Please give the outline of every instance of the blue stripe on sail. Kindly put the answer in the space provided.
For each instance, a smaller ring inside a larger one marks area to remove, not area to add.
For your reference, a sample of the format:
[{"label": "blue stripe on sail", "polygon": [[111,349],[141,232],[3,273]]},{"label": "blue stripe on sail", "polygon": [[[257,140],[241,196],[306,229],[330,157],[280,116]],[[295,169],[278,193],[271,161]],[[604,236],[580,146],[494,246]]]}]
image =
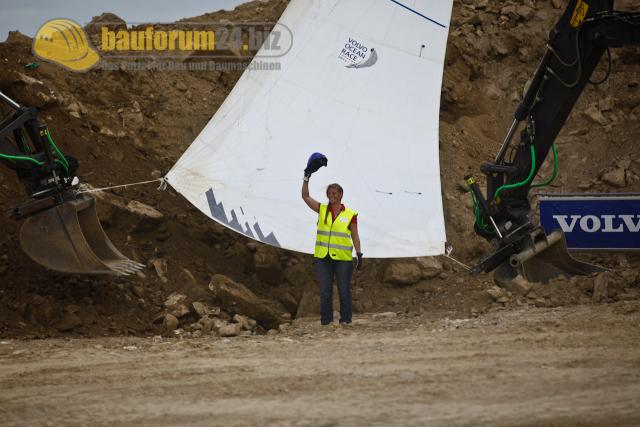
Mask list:
[{"label": "blue stripe on sail", "polygon": [[446,26],[430,18],[411,8],[395,0],[389,0],[392,2],[406,9],[423,18],[443,28],[446,28]]}]

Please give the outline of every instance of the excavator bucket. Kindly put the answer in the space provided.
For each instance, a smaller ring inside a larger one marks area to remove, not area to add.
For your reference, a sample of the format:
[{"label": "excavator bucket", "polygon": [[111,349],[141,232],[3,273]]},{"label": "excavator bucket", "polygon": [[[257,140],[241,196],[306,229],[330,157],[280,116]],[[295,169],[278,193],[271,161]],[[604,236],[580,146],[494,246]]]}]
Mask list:
[{"label": "excavator bucket", "polygon": [[551,279],[560,276],[588,275],[605,271],[602,267],[577,260],[570,255],[567,249],[565,235],[559,229],[546,236],[541,229],[537,232],[532,234],[530,244],[528,248],[510,257],[510,265],[518,270],[520,274],[530,282],[547,282]]},{"label": "excavator bucket", "polygon": [[117,250],[106,235],[98,219],[94,197],[83,196],[75,200],[68,201],[30,216],[24,220],[20,233],[20,240],[23,251],[36,262],[52,270],[76,274],[102,274],[125,275],[135,273],[145,266],[129,259]]}]

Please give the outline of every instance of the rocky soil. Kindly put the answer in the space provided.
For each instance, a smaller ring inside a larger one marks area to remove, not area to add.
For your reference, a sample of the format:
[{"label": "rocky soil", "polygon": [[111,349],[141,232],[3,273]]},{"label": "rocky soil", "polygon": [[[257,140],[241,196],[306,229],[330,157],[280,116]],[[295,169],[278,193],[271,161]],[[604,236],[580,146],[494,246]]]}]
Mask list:
[{"label": "rocky soil", "polygon": [[[5,214],[0,219],[0,336],[7,338],[133,336],[228,336],[278,333],[290,320],[317,316],[318,299],[309,256],[276,250],[247,240],[207,219],[173,190],[157,191],[154,185],[102,192],[98,202],[100,217],[109,236],[126,255],[148,266],[135,277],[121,278],[70,276],[47,271],[29,260],[19,249],[18,225]],[[24,67],[35,60],[31,53],[31,39],[14,32],[0,47],[0,89],[24,104],[37,107],[59,145],[80,159],[79,178],[95,188],[158,178],[169,169],[218,108],[241,74],[233,71],[93,71],[77,75],[43,62],[36,70]],[[478,173],[479,162],[493,157],[511,121],[513,111],[544,50],[546,35],[564,6],[564,1],[514,1],[456,0],[446,63],[441,114],[441,156],[443,192],[448,237],[455,249],[453,255],[469,264],[490,248],[472,232],[471,202],[461,179],[468,172]],[[640,297],[640,257],[626,254],[587,257],[614,270],[601,276],[502,288],[495,287],[490,276],[468,276],[460,266],[446,259],[370,261],[354,280],[354,308],[357,313],[392,312],[412,316],[446,309],[453,318],[475,318],[502,308],[552,307],[632,301]],[[635,142],[640,136],[640,96],[637,47],[614,50],[612,75],[604,84],[586,89],[559,138],[560,174],[550,191],[627,192],[640,191],[640,150]],[[193,19],[236,22],[276,21],[286,4],[284,0],[250,2],[230,12],[216,12]],[[5,212],[23,198],[21,187],[11,170],[0,169],[0,205]],[[618,1],[619,9],[639,9],[629,1]],[[114,15],[105,14],[95,20],[118,20]],[[544,177],[551,173],[549,164],[540,171]]]},{"label": "rocky soil", "polygon": [[[21,253],[18,238],[19,224],[9,218],[7,211],[25,197],[13,171],[0,167],[0,413],[4,425],[195,425],[370,426],[409,425],[578,426],[639,425],[640,319],[640,256],[626,253],[581,256],[612,270],[597,276],[555,280],[546,284],[515,281],[504,288],[495,285],[490,275],[469,276],[461,266],[444,257],[366,262],[365,268],[353,277],[355,324],[349,328],[319,326],[319,301],[309,256],[280,251],[246,239],[207,219],[173,190],[157,191],[154,185],[112,190],[98,195],[99,216],[108,235],[126,255],[148,266],[133,277],[121,278],[64,275],[45,270]],[[233,71],[161,71],[93,70],[85,74],[70,73],[46,62],[32,70],[31,39],[13,32],[0,47],[0,89],[23,104],[37,107],[62,149],[80,159],[79,179],[96,188],[162,177],[217,110],[241,74]],[[544,51],[546,35],[567,2],[560,0],[456,0],[447,54],[441,110],[441,165],[447,232],[455,257],[470,265],[490,247],[473,233],[472,203],[461,178],[495,155],[526,85]],[[639,49],[635,47],[614,50],[612,75],[604,84],[586,89],[557,141],[561,173],[549,190],[555,192],[640,192],[640,102]],[[214,12],[192,20],[245,22],[276,21],[288,3],[284,0],[250,2],[230,12]],[[616,1],[619,9],[640,10],[636,1]],[[94,21],[118,22],[117,16],[105,13]],[[541,170],[542,177],[551,174],[550,163]]]}]

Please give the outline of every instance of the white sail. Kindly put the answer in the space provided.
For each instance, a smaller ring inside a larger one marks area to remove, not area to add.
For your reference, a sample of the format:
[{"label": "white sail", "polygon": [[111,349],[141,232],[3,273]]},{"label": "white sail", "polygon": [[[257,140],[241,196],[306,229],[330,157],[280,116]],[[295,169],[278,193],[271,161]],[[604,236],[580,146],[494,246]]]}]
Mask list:
[{"label": "white sail", "polygon": [[[424,256],[443,254],[445,237],[440,180],[438,141],[440,93],[452,0],[292,0],[279,21],[278,28],[289,28],[292,44],[290,51],[276,60],[281,64],[280,70],[247,69],[212,119],[167,175],[168,182],[207,216],[249,237],[281,248],[313,254],[317,215],[306,206],[300,195],[303,172],[308,156],[315,151],[327,155],[328,164],[312,176],[310,184],[311,197],[326,203],[325,187],[335,181],[344,187],[343,203],[358,212],[358,226],[364,255],[371,258]],[[268,57],[270,53],[264,45],[254,59]]]}]

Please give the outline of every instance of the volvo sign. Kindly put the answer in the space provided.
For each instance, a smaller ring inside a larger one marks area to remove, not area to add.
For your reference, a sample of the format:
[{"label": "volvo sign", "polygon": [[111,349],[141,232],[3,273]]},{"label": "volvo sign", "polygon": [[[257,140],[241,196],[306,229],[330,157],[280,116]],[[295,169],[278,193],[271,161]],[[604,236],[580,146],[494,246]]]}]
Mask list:
[{"label": "volvo sign", "polygon": [[640,250],[640,194],[545,194],[539,195],[540,205],[540,221],[547,234],[558,229],[563,231],[566,235],[567,247],[571,249],[596,250]]}]

